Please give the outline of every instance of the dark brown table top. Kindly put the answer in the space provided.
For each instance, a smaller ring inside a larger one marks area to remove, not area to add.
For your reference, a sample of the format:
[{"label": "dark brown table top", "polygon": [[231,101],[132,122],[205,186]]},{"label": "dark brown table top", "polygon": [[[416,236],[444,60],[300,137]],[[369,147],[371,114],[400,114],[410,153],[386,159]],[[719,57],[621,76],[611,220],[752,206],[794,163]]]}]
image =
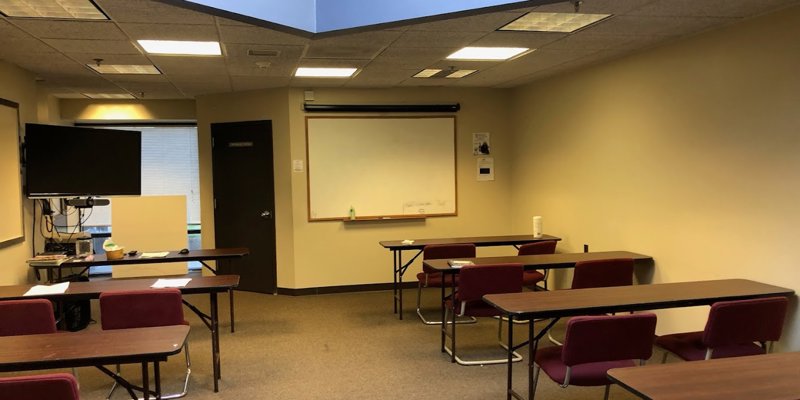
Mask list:
[{"label": "dark brown table top", "polygon": [[636,311],[712,304],[717,301],[776,296],[788,296],[794,294],[794,290],[744,279],[715,280],[597,288],[485,295],[484,300],[505,314],[526,318],[531,317],[538,318],[565,317],[579,315],[629,311]]},{"label": "dark brown table top", "polygon": [[163,327],[109,330],[92,329],[79,332],[63,332],[47,334],[0,337],[0,372],[28,370],[133,363],[147,361],[166,360],[167,356],[179,353],[189,333],[189,326],[181,325]]},{"label": "dark brown table top", "polygon": [[150,264],[153,263],[162,263],[188,261],[198,261],[217,260],[242,257],[249,254],[249,249],[245,248],[221,248],[219,249],[213,249],[191,250],[186,254],[180,254],[179,251],[170,251],[168,255],[164,257],[146,258],[141,257],[142,251],[134,256],[125,255],[122,259],[116,260],[107,260],[106,254],[96,254],[85,259],[73,259],[65,262],[58,266],[39,266],[33,267],[38,269],[55,268],[89,267],[100,265]]},{"label": "dark brown table top", "polygon": [[794,400],[800,398],[800,353],[794,352],[688,362],[683,362],[614,369],[608,371],[609,378],[644,399],[659,400],[715,400],[719,399],[732,400]]},{"label": "dark brown table top", "polygon": [[[472,261],[476,265],[511,263],[521,263],[524,267],[537,269],[546,268],[572,268],[576,262],[581,261],[598,260],[618,258],[631,258],[637,261],[647,261],[652,260],[652,257],[636,253],[624,251],[611,251],[607,252],[569,253],[561,253],[542,255],[512,256],[492,257],[464,258],[459,258],[458,260]],[[459,268],[452,268],[448,263],[448,259],[438,259],[436,260],[424,260],[423,263],[427,266],[436,270],[444,272],[457,272]]]},{"label": "dark brown table top", "polygon": [[434,244],[455,244],[470,243],[474,244],[478,247],[512,245],[519,245],[527,243],[543,241],[560,241],[561,238],[549,235],[544,235],[540,238],[536,238],[531,234],[526,235],[491,236],[475,237],[440,238],[426,239],[414,239],[413,244],[402,244],[403,240],[396,240],[380,241],[379,244],[383,247],[391,250],[420,249],[427,245]]},{"label": "dark brown table top", "polygon": [[[98,280],[86,282],[70,282],[68,288],[65,293],[36,296],[23,296],[33,285],[0,286],[0,299],[5,300],[31,298],[47,298],[52,299],[69,297],[96,298],[103,292],[115,291],[142,290],[150,289],[153,284],[159,279],[169,279],[173,277],[161,277],[155,278],[116,279]],[[179,288],[183,294],[218,292],[227,291],[238,286],[240,277],[236,275],[218,275],[214,276],[194,276],[185,287]]]}]

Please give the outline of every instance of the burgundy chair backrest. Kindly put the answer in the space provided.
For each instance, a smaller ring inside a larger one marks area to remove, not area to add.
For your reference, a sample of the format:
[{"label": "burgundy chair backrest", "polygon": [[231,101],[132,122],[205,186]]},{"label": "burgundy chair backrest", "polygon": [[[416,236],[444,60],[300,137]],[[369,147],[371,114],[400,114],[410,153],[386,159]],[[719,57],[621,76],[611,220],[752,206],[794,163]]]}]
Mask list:
[{"label": "burgundy chair backrest", "polygon": [[625,286],[632,285],[633,277],[633,269],[634,263],[633,259],[607,259],[603,260],[580,261],[575,264],[574,273],[572,283],[572,289],[618,286]]},{"label": "burgundy chair backrest", "polygon": [[103,330],[178,325],[185,324],[184,319],[181,294],[180,290],[172,288],[157,289],[130,291],[106,292],[100,294],[101,324]]},{"label": "burgundy chair backrest", "polygon": [[12,300],[0,302],[0,336],[8,336],[56,333],[56,324],[52,305],[50,301],[45,299],[30,299],[28,300]]},{"label": "burgundy chair backrest", "polygon": [[[438,244],[425,246],[423,250],[423,260],[444,259],[471,258],[476,257],[476,248],[474,244],[465,243],[467,244]],[[436,272],[431,270],[423,265],[423,270],[427,273]]]},{"label": "burgundy chair backrest", "polygon": [[651,358],[655,337],[656,315],[651,313],[641,313],[610,316],[588,316],[574,317],[567,322],[566,334],[562,351],[562,361],[568,366],[592,362],[643,359]]},{"label": "burgundy chair backrest", "polygon": [[480,300],[485,294],[516,293],[522,291],[522,278],[523,269],[522,264],[489,264],[485,265],[467,265],[462,267],[459,273],[458,293],[457,294],[460,301],[471,301]]},{"label": "burgundy chair backrest", "polygon": [[518,255],[531,255],[554,254],[555,252],[557,241],[542,241],[538,242],[528,243],[520,246],[518,251]]},{"label": "burgundy chair backrest", "polygon": [[720,346],[758,342],[776,341],[780,339],[787,310],[788,302],[787,297],[772,297],[768,298],[716,302],[712,305],[703,336],[703,344],[712,349]]},{"label": "burgundy chair backrest", "polygon": [[64,373],[49,374],[0,378],[0,400],[79,400],[78,384],[74,376]]}]

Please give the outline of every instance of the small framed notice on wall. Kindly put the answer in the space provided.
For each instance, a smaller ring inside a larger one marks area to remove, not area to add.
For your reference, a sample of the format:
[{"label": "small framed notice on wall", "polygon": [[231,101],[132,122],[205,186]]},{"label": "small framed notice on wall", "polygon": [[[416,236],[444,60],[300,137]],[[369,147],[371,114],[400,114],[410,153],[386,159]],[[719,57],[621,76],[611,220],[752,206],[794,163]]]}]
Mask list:
[{"label": "small framed notice on wall", "polygon": [[24,234],[23,225],[23,211],[19,145],[20,128],[19,119],[19,105],[14,102],[0,98],[0,193],[4,193],[0,198],[0,246],[22,238]]},{"label": "small framed notice on wall", "polygon": [[494,161],[492,157],[482,157],[477,159],[477,181],[492,181],[495,179],[494,174]]}]

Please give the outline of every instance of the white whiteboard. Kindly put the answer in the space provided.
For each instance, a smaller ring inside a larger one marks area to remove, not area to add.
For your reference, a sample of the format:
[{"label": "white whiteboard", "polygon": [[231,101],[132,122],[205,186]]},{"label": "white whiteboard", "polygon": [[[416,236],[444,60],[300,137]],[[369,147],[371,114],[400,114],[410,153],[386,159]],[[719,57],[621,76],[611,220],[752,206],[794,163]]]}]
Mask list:
[{"label": "white whiteboard", "polygon": [[0,192],[3,196],[0,196],[0,244],[22,238],[24,234],[23,219],[22,186],[21,182],[19,144],[19,121],[18,104],[4,99],[0,99]]},{"label": "white whiteboard", "polygon": [[306,117],[309,221],[346,219],[352,206],[358,219],[417,217],[457,215],[456,192],[455,116],[438,116],[432,117]]}]

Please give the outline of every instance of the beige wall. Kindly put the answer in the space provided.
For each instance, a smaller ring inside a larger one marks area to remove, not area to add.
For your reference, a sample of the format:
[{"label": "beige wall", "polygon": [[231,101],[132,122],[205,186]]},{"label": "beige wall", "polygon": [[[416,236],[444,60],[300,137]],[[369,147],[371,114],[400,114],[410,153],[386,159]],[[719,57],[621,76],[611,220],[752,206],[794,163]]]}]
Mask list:
[{"label": "beige wall", "polygon": [[[800,136],[797,131],[800,126],[800,8],[753,20],[645,53],[522,88],[514,92],[515,126],[513,161],[512,228],[519,233],[529,229],[531,214],[543,215],[547,232],[564,237],[560,251],[581,251],[581,245],[588,242],[591,250],[630,250],[652,255],[656,261],[652,282],[668,282],[736,277],[749,278],[800,290],[800,255],[795,251],[800,221]],[[708,308],[660,312],[659,332],[702,328]],[[782,345],[800,350],[800,336],[793,305]]]},{"label": "beige wall", "polygon": [[[382,240],[503,234],[507,233],[510,216],[508,206],[510,186],[509,155],[512,149],[507,135],[512,128],[509,122],[509,92],[502,90],[480,89],[413,89],[360,90],[334,89],[315,89],[315,104],[422,104],[459,102],[462,110],[457,113],[457,186],[458,216],[430,218],[418,221],[385,221],[350,223],[336,222],[308,222],[306,173],[293,173],[292,186],[294,211],[293,220],[295,240],[295,284],[296,288],[391,282],[392,255],[377,244]],[[496,180],[492,182],[477,182],[475,178],[476,162],[471,152],[473,132],[491,132],[492,155],[495,159]],[[305,160],[305,114],[302,110],[303,91],[293,90],[290,98],[292,158]],[[405,280],[414,281],[420,267],[418,262],[406,272]],[[480,249],[479,255],[497,255],[498,249]],[[506,254],[513,253],[513,249],[505,249]]]},{"label": "beige wall", "polygon": [[[508,230],[509,162],[510,143],[506,139],[510,130],[508,92],[496,90],[393,89],[389,90],[364,90],[320,89],[315,91],[316,103],[417,103],[460,102],[463,110],[457,114],[458,158],[458,217],[429,218],[423,221],[368,222],[362,223],[322,222],[309,223],[307,212],[307,185],[305,172],[291,172],[292,160],[305,160],[305,114],[302,110],[303,91],[281,89],[222,95],[204,96],[198,100],[198,124],[201,146],[201,185],[204,221],[213,221],[211,178],[209,124],[213,122],[272,119],[273,125],[276,206],[278,286],[284,288],[301,288],[391,282],[391,257],[389,252],[378,245],[379,240],[485,234],[503,234]],[[497,180],[493,182],[475,182],[475,159],[471,153],[471,136],[472,132],[492,132],[493,157],[496,158]],[[213,228],[204,223],[204,245],[213,246]],[[418,266],[414,266],[407,277],[412,280]]]},{"label": "beige wall", "polygon": [[[18,103],[20,107],[20,115],[21,123],[37,122],[37,111],[38,107],[36,86],[33,75],[19,68],[0,61],[0,97]],[[0,245],[0,260],[2,260],[2,272],[0,272],[0,285],[5,285],[25,283],[32,276],[25,262],[32,254],[31,248],[32,244],[31,237],[32,202],[24,199],[24,224],[25,236],[24,240],[7,243]],[[19,191],[12,193],[0,193],[0,196],[20,196]]]},{"label": "beige wall", "polygon": [[62,99],[60,103],[60,113],[61,119],[68,122],[79,121],[178,121],[194,120],[196,117],[195,100],[99,100],[77,99]]}]

